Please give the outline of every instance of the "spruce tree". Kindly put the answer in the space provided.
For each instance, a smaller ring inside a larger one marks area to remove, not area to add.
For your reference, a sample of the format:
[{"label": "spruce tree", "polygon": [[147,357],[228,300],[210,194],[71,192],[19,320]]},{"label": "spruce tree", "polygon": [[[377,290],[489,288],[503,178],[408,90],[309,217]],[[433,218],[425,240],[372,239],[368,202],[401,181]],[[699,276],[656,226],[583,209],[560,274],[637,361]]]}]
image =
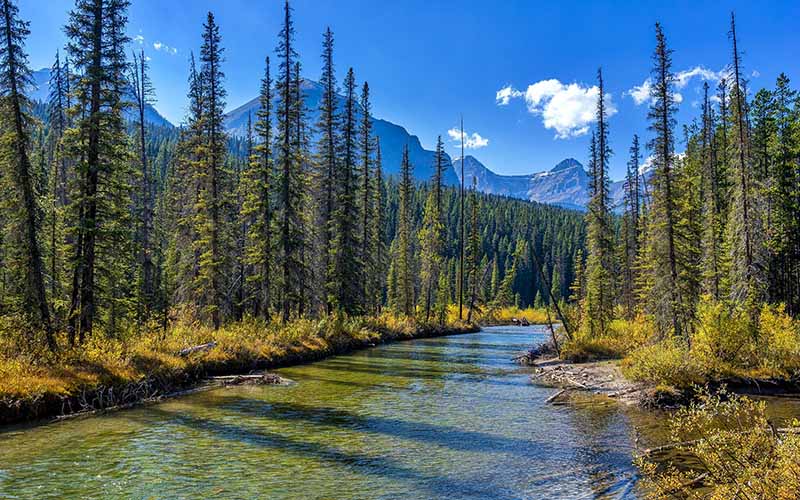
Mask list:
[{"label": "spruce tree", "polygon": [[607,113],[602,72],[598,69],[597,127],[591,143],[591,176],[592,194],[587,215],[587,285],[585,305],[587,333],[592,336],[601,336],[606,333],[613,315],[613,232],[609,207],[608,181],[608,165],[611,152],[608,143]]},{"label": "spruce tree", "polygon": [[413,192],[412,167],[409,160],[408,146],[404,145],[401,164],[399,192],[399,202],[397,216],[397,233],[396,237],[397,243],[393,263],[395,268],[396,294],[396,306],[397,310],[407,316],[411,316],[414,311],[414,294],[412,232],[413,215],[412,210]]},{"label": "spruce tree", "polygon": [[320,115],[317,125],[319,136],[317,147],[318,161],[320,173],[319,177],[321,198],[319,202],[320,214],[322,257],[322,264],[326,294],[325,300],[327,312],[331,312],[332,302],[327,295],[335,293],[335,287],[331,277],[332,264],[330,260],[334,230],[334,224],[333,217],[338,189],[338,172],[340,119],[337,108],[338,93],[333,60],[334,36],[328,27],[323,37],[323,66],[320,84],[323,88],[319,106]]},{"label": "spruce tree", "polygon": [[0,10],[0,92],[5,102],[1,111],[5,123],[11,124],[3,142],[3,163],[10,170],[2,174],[11,178],[13,189],[11,194],[13,210],[13,230],[19,237],[14,243],[13,253],[20,261],[14,267],[22,272],[15,279],[21,298],[21,311],[30,314],[33,328],[45,331],[47,346],[52,350],[56,349],[49,306],[46,297],[42,254],[38,235],[39,225],[34,173],[28,150],[29,136],[27,111],[29,104],[24,92],[31,82],[31,74],[27,64],[27,56],[24,51],[25,40],[29,34],[28,23],[19,19],[17,6],[10,0],[2,0]]},{"label": "spruce tree", "polygon": [[272,173],[273,169],[272,146],[272,123],[273,91],[270,70],[270,60],[267,56],[259,96],[259,109],[256,114],[255,133],[257,138],[245,172],[245,193],[242,206],[242,216],[248,219],[249,225],[246,237],[245,259],[248,265],[254,270],[248,278],[254,288],[252,299],[252,315],[269,320],[271,316],[272,297],[273,225],[273,217],[271,201],[273,184]]},{"label": "spruce tree", "polygon": [[705,82],[704,87],[704,97],[702,109],[702,134],[701,145],[703,180],[703,213],[704,225],[701,244],[703,257],[702,274],[702,291],[718,301],[722,298],[722,243],[724,230],[722,199],[725,195],[721,192],[725,183],[720,177],[720,170],[717,155],[717,140],[715,132],[716,126],[713,110],[710,105],[708,93],[709,87]]},{"label": "spruce tree", "polygon": [[69,39],[68,50],[76,72],[85,76],[75,80],[73,91],[78,98],[69,114],[75,117],[76,133],[71,136],[70,150],[75,159],[78,179],[72,201],[75,227],[73,291],[71,297],[69,333],[71,343],[77,331],[79,341],[92,334],[95,321],[99,313],[104,312],[106,331],[112,333],[119,325],[124,304],[120,287],[129,282],[124,275],[130,255],[130,177],[128,152],[124,146],[126,139],[122,114],[124,105],[125,67],[124,45],[129,40],[125,33],[127,0],[79,0],[70,14],[70,19],[65,31]]},{"label": "spruce tree", "polygon": [[672,71],[672,51],[666,46],[666,39],[660,24],[656,22],[656,48],[653,56],[654,66],[652,71],[653,85],[651,91],[651,104],[648,117],[651,121],[650,129],[655,135],[648,145],[653,153],[654,172],[652,180],[653,192],[648,231],[648,243],[653,247],[649,252],[651,258],[652,286],[650,290],[650,311],[654,316],[659,333],[663,336],[683,336],[686,332],[685,320],[679,309],[681,301],[679,296],[677,255],[675,248],[675,236],[676,214],[674,184],[674,115],[676,111],[674,88],[675,77]]},{"label": "spruce tree", "polygon": [[375,149],[375,168],[372,176],[373,180],[370,225],[370,251],[372,252],[371,267],[367,268],[369,276],[369,290],[367,295],[371,305],[371,310],[376,313],[380,312],[384,297],[384,292],[388,270],[387,266],[386,221],[386,190],[383,179],[380,140],[376,136],[374,145]]},{"label": "spruce tree", "polygon": [[200,191],[200,205],[198,225],[199,244],[201,248],[198,275],[196,281],[196,290],[203,299],[204,312],[210,316],[214,329],[221,327],[222,318],[223,282],[222,271],[225,255],[225,232],[223,217],[223,191],[225,171],[226,137],[223,120],[226,92],[223,85],[224,74],[221,69],[223,59],[220,32],[213,13],[209,12],[203,27],[203,43],[201,49],[201,76],[203,99],[203,123],[204,133],[202,166],[206,176],[205,182]]},{"label": "spruce tree", "polygon": [[[361,200],[359,208],[361,212],[361,249],[359,257],[364,270],[369,270],[373,268],[374,250],[372,246],[373,241],[370,237],[369,219],[373,212],[372,203],[373,199],[372,188],[372,160],[374,141],[372,134],[372,123],[370,97],[370,91],[368,83],[364,82],[361,93],[360,104],[360,124],[358,130],[358,141],[361,157],[360,174],[360,196]],[[363,273],[359,294],[364,309],[366,309],[370,301],[368,297],[370,273],[368,271]]]},{"label": "spruce tree", "polygon": [[422,290],[423,309],[425,321],[429,321],[432,308],[441,302],[449,302],[443,297],[438,297],[436,293],[439,286],[439,275],[443,263],[445,242],[445,229],[441,206],[442,190],[442,172],[444,167],[443,144],[440,136],[437,141],[437,146],[434,161],[434,171],[428,195],[425,202],[420,230],[418,234],[420,255],[421,271],[420,275]]},{"label": "spruce tree", "polygon": [[305,230],[302,217],[303,189],[304,178],[301,164],[297,149],[297,122],[300,106],[297,102],[293,71],[297,54],[294,48],[294,26],[291,17],[291,9],[287,0],[284,7],[284,19],[276,52],[279,58],[279,64],[275,90],[277,98],[276,113],[275,161],[277,169],[276,184],[277,188],[276,205],[278,224],[277,242],[279,246],[278,264],[281,271],[281,317],[284,322],[288,321],[295,310],[299,314],[302,309],[303,288],[306,278],[303,234]]}]

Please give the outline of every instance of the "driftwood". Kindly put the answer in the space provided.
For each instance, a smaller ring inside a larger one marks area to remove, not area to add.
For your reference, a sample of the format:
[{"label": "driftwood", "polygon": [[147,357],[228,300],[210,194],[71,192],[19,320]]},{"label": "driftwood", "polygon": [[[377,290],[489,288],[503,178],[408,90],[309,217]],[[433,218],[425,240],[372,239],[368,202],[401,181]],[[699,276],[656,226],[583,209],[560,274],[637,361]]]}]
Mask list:
[{"label": "driftwood", "polygon": [[209,380],[222,383],[224,385],[237,385],[246,383],[250,384],[267,385],[276,385],[288,383],[290,381],[272,373],[264,373],[262,374],[236,375],[216,376],[209,377]]},{"label": "driftwood", "polygon": [[202,352],[207,351],[217,346],[216,342],[212,341],[212,342],[190,347],[183,349],[178,353],[180,357],[185,357],[197,352]]},{"label": "driftwood", "polygon": [[545,404],[553,403],[552,402],[554,401],[566,392],[567,392],[567,389],[562,389],[557,392],[546,399]]}]

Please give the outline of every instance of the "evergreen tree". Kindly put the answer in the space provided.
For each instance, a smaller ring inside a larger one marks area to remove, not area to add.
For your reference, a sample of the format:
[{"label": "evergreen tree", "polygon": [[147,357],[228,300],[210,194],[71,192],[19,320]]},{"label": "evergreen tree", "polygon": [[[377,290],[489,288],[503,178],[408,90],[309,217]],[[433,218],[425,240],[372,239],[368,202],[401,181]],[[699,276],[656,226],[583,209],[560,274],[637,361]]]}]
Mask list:
[{"label": "evergreen tree", "polygon": [[259,100],[260,106],[256,116],[255,131],[258,141],[253,147],[245,173],[245,194],[242,206],[242,214],[249,222],[246,240],[245,258],[248,265],[252,266],[253,272],[248,278],[254,289],[252,297],[252,314],[270,320],[272,300],[271,292],[272,282],[273,238],[273,218],[271,202],[273,161],[272,154],[272,124],[271,120],[273,95],[269,56],[265,60],[264,76],[261,81]]},{"label": "evergreen tree", "polygon": [[683,336],[686,332],[686,318],[681,314],[678,281],[678,266],[675,245],[676,214],[674,184],[674,130],[676,106],[673,86],[675,77],[672,71],[672,52],[668,47],[660,24],[656,23],[656,48],[653,56],[654,64],[652,75],[654,82],[651,91],[651,104],[648,117],[651,121],[650,129],[656,134],[649,146],[653,153],[654,172],[652,181],[653,192],[648,231],[648,243],[653,247],[649,250],[653,285],[650,289],[650,311],[654,316],[660,335]]},{"label": "evergreen tree", "polygon": [[139,294],[137,308],[140,321],[149,319],[150,309],[154,301],[154,288],[155,272],[153,260],[152,238],[153,228],[154,194],[155,186],[150,164],[148,160],[146,127],[145,118],[146,107],[153,103],[154,90],[149,77],[147,60],[142,49],[139,56],[133,53],[133,64],[131,70],[130,80],[136,107],[138,152],[140,167],[140,183],[138,204],[137,208],[139,259]]},{"label": "evergreen tree", "polygon": [[398,311],[408,316],[412,315],[414,311],[414,294],[412,232],[412,202],[413,192],[412,169],[408,155],[408,146],[405,144],[402,155],[399,191],[399,201],[397,217],[397,244],[393,264],[395,268],[396,296],[396,307]]},{"label": "evergreen tree", "polygon": [[608,143],[607,113],[602,72],[598,70],[597,128],[591,143],[591,159],[590,163],[592,194],[587,215],[587,284],[585,305],[588,333],[593,336],[605,335],[613,315],[613,232],[608,197],[608,164],[611,152]]},{"label": "evergreen tree", "polygon": [[69,114],[75,117],[75,132],[70,137],[69,151],[76,160],[77,181],[72,199],[75,229],[73,291],[71,296],[69,333],[71,343],[77,331],[79,341],[92,334],[95,320],[100,312],[104,312],[107,333],[113,333],[124,311],[124,298],[120,287],[131,281],[124,276],[130,255],[130,172],[122,112],[125,103],[122,91],[126,84],[124,71],[126,66],[124,46],[128,39],[125,32],[127,0],[78,0],[70,15],[70,19],[65,31],[69,39],[68,50],[76,72],[84,77],[75,80],[73,91],[77,100]]},{"label": "evergreen tree", "polygon": [[708,94],[709,86],[705,82],[704,89],[701,147],[703,170],[703,217],[705,222],[702,236],[703,270],[703,280],[702,291],[716,300],[720,300],[722,296],[723,262],[722,255],[722,243],[724,231],[723,211],[722,200],[724,196],[723,190],[725,183],[720,177],[720,170],[717,155],[717,141],[715,132],[716,126],[713,111],[710,105]]},{"label": "evergreen tree", "polygon": [[420,254],[422,295],[425,321],[429,321],[431,308],[442,302],[450,302],[443,297],[435,296],[439,286],[439,275],[443,263],[445,240],[445,230],[441,207],[442,189],[442,172],[444,168],[444,154],[441,136],[439,136],[434,161],[434,172],[424,209],[421,226],[418,234]]},{"label": "evergreen tree", "polygon": [[367,269],[369,276],[369,290],[367,295],[371,305],[371,310],[379,313],[383,302],[384,289],[386,285],[387,267],[386,232],[385,226],[387,221],[386,212],[386,189],[384,183],[382,171],[382,162],[379,138],[375,137],[375,169],[373,175],[373,183],[371,209],[372,209],[370,229],[370,250],[372,254],[372,258]]},{"label": "evergreen tree", "polygon": [[223,188],[225,181],[224,163],[226,152],[226,137],[223,120],[226,92],[223,86],[224,74],[220,68],[223,60],[220,33],[213,14],[209,12],[203,27],[203,41],[200,58],[202,79],[204,141],[202,154],[203,168],[206,178],[200,190],[197,231],[199,237],[200,255],[198,274],[196,280],[196,290],[203,299],[204,310],[210,317],[214,329],[221,327],[222,315],[223,285],[222,269],[225,257],[225,232],[223,217]]},{"label": "evergreen tree", "polygon": [[297,54],[294,48],[294,26],[291,17],[291,9],[287,0],[284,7],[284,19],[283,26],[279,34],[279,42],[276,51],[280,60],[276,85],[277,104],[276,109],[277,124],[276,128],[275,149],[277,173],[277,203],[276,207],[279,224],[277,239],[280,248],[278,264],[282,272],[280,287],[282,294],[281,306],[283,322],[289,321],[293,311],[301,312],[306,270],[303,253],[304,249],[304,226],[302,216],[304,198],[303,189],[304,177],[297,149],[297,123],[300,107],[293,82],[293,70]]},{"label": "evergreen tree", "polygon": [[634,135],[627,167],[624,188],[624,211],[622,219],[622,262],[623,278],[621,286],[622,295],[621,299],[627,318],[631,318],[635,315],[636,303],[635,290],[637,263],[639,253],[640,231],[640,192],[639,167],[641,156],[638,136]]},{"label": "evergreen tree", "polygon": [[10,0],[2,0],[0,10],[0,94],[4,99],[2,113],[3,121],[11,125],[3,132],[2,151],[2,161],[8,170],[0,175],[11,178],[11,204],[13,208],[12,223],[11,229],[19,238],[13,242],[13,255],[19,260],[14,267],[20,272],[15,278],[16,287],[19,291],[21,311],[30,315],[33,328],[44,330],[48,347],[52,350],[56,349],[49,306],[46,297],[42,254],[38,235],[39,225],[34,173],[28,150],[29,136],[27,111],[29,104],[24,92],[31,82],[31,75],[24,49],[26,39],[29,34],[28,23],[19,19],[17,6]]},{"label": "evergreen tree", "polygon": [[[361,201],[360,205],[361,215],[361,249],[359,257],[364,270],[369,270],[373,268],[374,250],[372,246],[373,241],[370,237],[369,219],[373,212],[372,203],[373,196],[372,191],[372,180],[371,176],[373,148],[372,123],[370,97],[370,91],[368,83],[363,83],[360,102],[361,117],[358,133],[358,141],[361,155],[360,180],[361,186],[360,193]],[[368,271],[363,273],[360,292],[362,304],[366,310],[370,300],[368,296],[370,273]]]},{"label": "evergreen tree", "polygon": [[727,230],[727,243],[731,260],[730,273],[730,291],[732,300],[745,305],[749,312],[751,319],[755,320],[760,302],[765,298],[766,284],[762,221],[760,212],[763,207],[750,162],[750,135],[745,83],[741,76],[741,63],[735,26],[735,18],[732,12],[730,34],[733,60],[731,78],[733,86],[731,92],[735,161],[735,187],[732,191],[732,204],[729,215]]},{"label": "evergreen tree", "polygon": [[[323,38],[323,66],[320,84],[323,89],[319,105],[320,116],[317,125],[320,134],[317,146],[320,175],[320,188],[321,198],[319,202],[322,239],[321,243],[323,260],[322,265],[325,275],[325,289],[328,294],[335,294],[335,287],[331,277],[332,264],[330,260],[334,229],[333,215],[335,207],[337,188],[339,141],[340,118],[337,109],[338,94],[333,61],[334,40],[332,31],[328,27]],[[332,305],[330,299],[326,296],[326,308],[329,313]]]},{"label": "evergreen tree", "polygon": [[333,267],[330,273],[334,294],[331,301],[340,309],[349,314],[354,314],[360,311],[362,301],[360,297],[360,272],[361,264],[358,253],[360,246],[358,231],[359,216],[356,201],[357,188],[356,167],[358,144],[356,86],[353,71],[350,67],[345,80],[345,107],[342,118],[341,147],[341,155],[337,171],[336,200],[333,217],[335,230],[333,236],[330,262]]},{"label": "evergreen tree", "polygon": [[791,313],[796,314],[800,309],[800,249],[800,171],[797,167],[797,162],[800,155],[800,102],[797,91],[790,88],[788,77],[782,73],[777,78],[774,94],[774,136],[770,142],[769,147],[775,160],[774,171],[773,195],[775,200],[773,229],[770,233],[770,247],[774,256],[774,287],[773,300],[784,302]]}]

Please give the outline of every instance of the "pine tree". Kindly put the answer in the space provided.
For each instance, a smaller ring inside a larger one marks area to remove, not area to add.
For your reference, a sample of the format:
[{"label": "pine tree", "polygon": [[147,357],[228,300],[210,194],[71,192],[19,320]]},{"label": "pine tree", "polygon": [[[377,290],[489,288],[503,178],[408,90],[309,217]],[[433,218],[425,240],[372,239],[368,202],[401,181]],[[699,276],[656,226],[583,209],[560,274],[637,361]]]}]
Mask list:
[{"label": "pine tree", "polygon": [[[468,259],[467,263],[468,283],[470,295],[467,316],[467,322],[471,323],[473,312],[477,305],[479,287],[484,278],[480,273],[479,268],[481,257],[481,243],[479,223],[477,184],[477,180],[474,176],[470,200],[470,235],[467,250]],[[485,269],[488,271],[488,264]]]},{"label": "pine tree", "polygon": [[404,145],[401,166],[401,178],[399,188],[399,203],[397,217],[397,243],[394,261],[395,272],[397,309],[402,313],[408,316],[412,315],[414,311],[413,252],[412,243],[412,208],[413,192],[412,169],[408,155],[408,146]]},{"label": "pine tree", "polygon": [[11,178],[13,187],[12,202],[14,209],[14,233],[19,235],[19,241],[15,241],[13,254],[17,254],[20,262],[15,267],[23,272],[16,277],[17,285],[21,292],[21,310],[30,313],[33,328],[44,330],[48,347],[52,350],[56,349],[49,306],[46,297],[42,256],[38,233],[37,206],[33,169],[28,152],[29,135],[26,112],[28,107],[28,101],[24,93],[31,81],[31,74],[27,64],[27,56],[24,51],[25,40],[29,34],[28,23],[19,19],[17,6],[10,0],[2,0],[0,7],[0,93],[5,100],[2,112],[4,123],[10,124],[3,140],[3,164],[8,165],[9,171],[2,174]]}]

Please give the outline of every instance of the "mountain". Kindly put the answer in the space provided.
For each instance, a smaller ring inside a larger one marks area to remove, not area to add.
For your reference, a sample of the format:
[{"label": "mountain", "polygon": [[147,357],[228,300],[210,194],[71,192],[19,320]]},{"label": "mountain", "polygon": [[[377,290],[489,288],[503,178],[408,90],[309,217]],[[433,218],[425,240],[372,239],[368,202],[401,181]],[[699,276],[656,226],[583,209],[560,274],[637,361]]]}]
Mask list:
[{"label": "mountain", "polygon": [[[474,178],[479,192],[502,195],[575,209],[584,210],[589,201],[590,195],[589,183],[590,177],[580,162],[572,158],[565,159],[549,170],[525,175],[503,175],[495,173],[471,155],[464,158],[464,174],[467,186],[471,186]],[[624,194],[624,180],[611,182],[609,186],[609,196],[615,211],[621,211]],[[640,170],[642,177],[649,180],[652,171],[646,161]],[[453,166],[460,178],[461,159],[456,159]]]},{"label": "mountain", "polygon": [[[419,180],[428,180],[432,177],[433,171],[434,151],[428,150],[422,146],[418,137],[409,133],[404,127],[372,116],[373,133],[380,141],[383,171],[387,175],[399,175],[403,148],[407,143],[409,150],[409,158],[413,168],[414,177]],[[256,98],[229,112],[225,116],[225,123],[226,129],[229,133],[240,137],[245,135],[249,115],[255,120],[256,113],[260,108],[259,100]],[[305,102],[307,122],[312,125],[316,124],[320,116],[319,107],[324,88],[317,82],[305,78],[301,84]],[[445,172],[443,181],[445,185],[457,185],[459,181],[455,171],[449,167]],[[345,102],[345,97],[337,95],[337,109],[343,109]],[[312,145],[316,143],[316,136],[312,136]],[[447,155],[448,164],[451,160]]]},{"label": "mountain", "polygon": [[[32,73],[34,88],[29,90],[28,97],[32,100],[36,101],[47,102],[49,98],[49,92],[50,68],[43,68]],[[148,104],[145,108],[145,121],[158,126],[174,127],[175,126],[159,113],[152,105]],[[125,113],[127,119],[132,120],[137,119],[135,112],[132,108],[128,108]],[[132,101],[132,94],[130,98]]]}]

